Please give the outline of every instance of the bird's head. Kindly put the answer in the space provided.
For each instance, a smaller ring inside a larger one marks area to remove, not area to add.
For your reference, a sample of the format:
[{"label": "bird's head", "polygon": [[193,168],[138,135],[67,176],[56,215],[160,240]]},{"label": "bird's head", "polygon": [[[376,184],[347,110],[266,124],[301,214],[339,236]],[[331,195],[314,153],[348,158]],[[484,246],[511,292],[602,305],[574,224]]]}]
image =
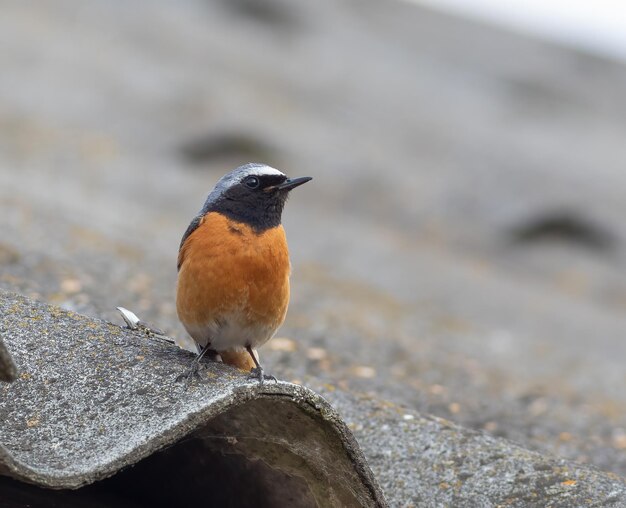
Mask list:
[{"label": "bird's head", "polygon": [[251,163],[239,167],[227,174],[219,180],[205,202],[202,213],[218,212],[234,220],[248,224],[257,231],[261,231],[278,226],[281,222],[282,211],[290,191],[312,179],[311,177],[303,177],[290,179],[283,173],[278,170],[263,164]]}]

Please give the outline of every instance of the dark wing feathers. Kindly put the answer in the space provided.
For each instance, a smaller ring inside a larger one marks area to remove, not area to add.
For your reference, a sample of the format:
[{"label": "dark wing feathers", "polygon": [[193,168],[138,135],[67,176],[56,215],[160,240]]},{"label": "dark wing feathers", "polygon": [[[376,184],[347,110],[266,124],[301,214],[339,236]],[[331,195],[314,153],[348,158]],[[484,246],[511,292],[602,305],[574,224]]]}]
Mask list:
[{"label": "dark wing feathers", "polygon": [[179,247],[179,252],[177,268],[179,270],[182,263],[182,256],[180,255],[184,245],[189,236],[201,225],[204,220],[204,214],[202,214],[197,216],[192,220],[184,234],[181,240]]}]

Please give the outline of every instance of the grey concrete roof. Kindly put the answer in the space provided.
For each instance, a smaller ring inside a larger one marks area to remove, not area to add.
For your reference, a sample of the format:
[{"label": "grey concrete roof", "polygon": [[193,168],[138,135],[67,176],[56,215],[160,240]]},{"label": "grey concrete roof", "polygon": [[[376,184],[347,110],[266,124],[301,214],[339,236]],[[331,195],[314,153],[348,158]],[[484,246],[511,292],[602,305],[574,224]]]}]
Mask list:
[{"label": "grey concrete roof", "polygon": [[[0,472],[32,484],[59,489],[75,489],[107,477],[189,436],[214,442],[222,453],[235,453],[266,462],[272,467],[296,477],[302,477],[318,502],[333,500],[335,506],[382,506],[384,502],[380,491],[351,432],[324,399],[305,388],[284,382],[260,384],[234,369],[211,363],[202,374],[203,382],[175,383],[176,376],[188,367],[193,355],[174,346],[119,327],[2,292],[0,296],[1,326],[22,373],[19,381],[0,387]],[[279,490],[283,482],[277,481],[273,488]],[[197,467],[202,468],[202,460],[198,458]]]},{"label": "grey concrete roof", "polygon": [[[383,506],[384,500],[361,451],[343,420],[327,402],[307,388],[283,382],[260,385],[232,368],[210,363],[199,380],[187,387],[173,379],[188,366],[193,356],[173,345],[148,336],[9,293],[0,292],[0,323],[22,373],[17,383],[0,386],[0,473],[19,480],[54,489],[76,489],[113,475],[138,462],[139,466],[97,486],[101,491],[132,480],[135,492],[141,492],[140,474],[164,468],[170,477],[183,466],[201,478],[200,483],[206,486],[214,470],[203,470],[209,452],[213,469],[230,455],[245,456],[251,463],[266,462],[271,469],[254,472],[267,483],[266,488],[284,504],[284,497],[308,485],[310,495],[324,506]],[[342,415],[356,432],[395,505],[410,501],[417,505],[489,506],[505,503],[509,506],[528,506],[549,498],[553,506],[574,506],[591,500],[604,506],[626,503],[626,483],[617,477],[559,459],[544,456],[482,433],[463,429],[443,419],[421,415],[389,402],[337,392],[318,382],[319,390],[333,396]],[[17,501],[21,500],[19,487],[0,482],[0,489],[7,487]],[[183,481],[172,483],[180,489],[188,488]],[[240,462],[231,467],[246,469]]]}]

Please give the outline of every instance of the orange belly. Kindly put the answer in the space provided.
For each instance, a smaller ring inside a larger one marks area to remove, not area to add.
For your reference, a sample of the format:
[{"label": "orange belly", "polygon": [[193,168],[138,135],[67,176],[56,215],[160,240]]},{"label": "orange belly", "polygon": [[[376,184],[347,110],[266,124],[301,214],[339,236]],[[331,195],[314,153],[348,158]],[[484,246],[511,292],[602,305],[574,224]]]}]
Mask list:
[{"label": "orange belly", "polygon": [[196,343],[204,346],[209,343],[216,351],[242,348],[248,346],[257,347],[268,341],[285,319],[289,298],[289,283],[290,265],[287,245],[283,227],[279,226],[258,234],[247,225],[233,221],[218,213],[212,212],[205,216],[198,228],[187,238],[179,254],[180,265],[177,288],[177,310],[179,318]]}]

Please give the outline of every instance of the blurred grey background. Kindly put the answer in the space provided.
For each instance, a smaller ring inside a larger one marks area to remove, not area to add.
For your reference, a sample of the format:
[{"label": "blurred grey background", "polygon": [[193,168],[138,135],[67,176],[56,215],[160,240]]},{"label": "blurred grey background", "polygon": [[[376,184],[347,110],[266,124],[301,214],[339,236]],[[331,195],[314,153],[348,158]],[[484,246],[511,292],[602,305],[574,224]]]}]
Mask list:
[{"label": "blurred grey background", "polygon": [[182,233],[219,176],[248,161],[266,162],[293,176],[314,176],[314,182],[294,192],[283,217],[293,257],[292,303],[286,324],[260,354],[269,371],[286,380],[323,383],[326,397],[347,390],[440,416],[540,450],[590,463],[623,476],[626,472],[625,308],[626,304],[626,68],[619,62],[406,3],[382,0],[302,1],[266,0],[83,2],[68,0],[53,2],[3,2],[0,34],[0,285],[72,310],[122,323],[114,308],[121,304],[186,344],[174,307],[177,247]]}]

